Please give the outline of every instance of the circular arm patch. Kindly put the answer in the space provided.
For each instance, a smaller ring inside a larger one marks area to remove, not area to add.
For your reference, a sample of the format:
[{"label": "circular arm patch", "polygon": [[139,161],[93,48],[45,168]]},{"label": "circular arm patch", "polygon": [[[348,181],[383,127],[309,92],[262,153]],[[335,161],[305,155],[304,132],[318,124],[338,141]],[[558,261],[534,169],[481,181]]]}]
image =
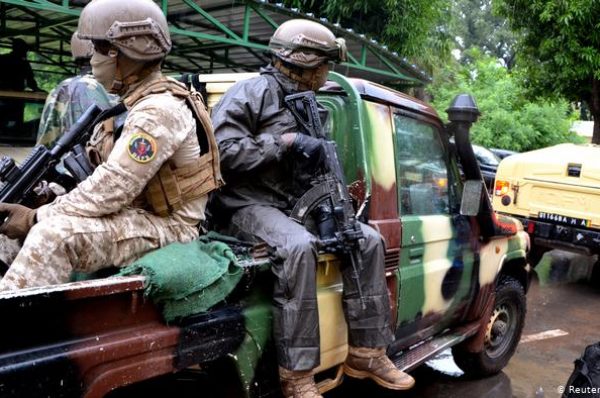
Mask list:
[{"label": "circular arm patch", "polygon": [[154,159],[158,149],[155,139],[149,135],[143,132],[139,132],[133,134],[129,141],[128,146],[128,153],[130,157],[134,160],[139,163],[148,163]]}]

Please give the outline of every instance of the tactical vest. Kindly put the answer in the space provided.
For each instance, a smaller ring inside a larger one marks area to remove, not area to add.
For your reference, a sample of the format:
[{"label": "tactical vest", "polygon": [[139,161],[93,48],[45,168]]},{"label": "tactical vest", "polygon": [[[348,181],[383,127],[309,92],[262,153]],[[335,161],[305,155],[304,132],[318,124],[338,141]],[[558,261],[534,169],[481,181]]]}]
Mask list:
[{"label": "tactical vest", "polygon": [[[205,195],[218,188],[224,184],[220,171],[218,147],[214,136],[210,118],[200,94],[191,92],[182,84],[170,78],[162,77],[140,86],[124,99],[125,106],[130,109],[140,100],[149,95],[167,92],[178,98],[184,99],[191,111],[196,121],[197,135],[201,153],[196,162],[177,167],[173,162],[167,160],[147,185],[144,191],[134,202],[135,207],[145,207],[146,203],[155,214],[165,217],[182,208],[184,204]],[[92,163],[98,164],[106,160],[111,151],[115,141],[114,126],[114,119],[110,118],[104,122],[89,144],[88,153]]]}]

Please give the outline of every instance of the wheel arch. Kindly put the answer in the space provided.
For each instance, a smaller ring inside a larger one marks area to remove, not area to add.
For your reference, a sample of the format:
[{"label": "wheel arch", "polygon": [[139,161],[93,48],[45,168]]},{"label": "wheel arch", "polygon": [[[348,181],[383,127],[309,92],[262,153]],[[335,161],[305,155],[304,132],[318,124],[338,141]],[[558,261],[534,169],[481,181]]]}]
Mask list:
[{"label": "wheel arch", "polygon": [[496,278],[496,285],[500,280],[503,275],[510,276],[517,280],[523,287],[526,294],[529,288],[530,282],[530,268],[525,257],[517,257],[510,259],[505,259],[498,274]]}]

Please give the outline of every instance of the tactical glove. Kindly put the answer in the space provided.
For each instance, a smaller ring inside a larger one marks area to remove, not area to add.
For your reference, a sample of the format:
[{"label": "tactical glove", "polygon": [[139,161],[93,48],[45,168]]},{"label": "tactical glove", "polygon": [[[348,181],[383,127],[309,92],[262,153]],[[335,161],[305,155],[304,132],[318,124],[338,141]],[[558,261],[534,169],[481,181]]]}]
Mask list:
[{"label": "tactical glove", "polygon": [[298,133],[291,147],[292,152],[299,156],[302,164],[304,164],[315,170],[325,162],[326,157],[325,150],[323,146],[323,140],[315,138],[308,135]]},{"label": "tactical glove", "polygon": [[17,204],[0,203],[0,221],[4,221],[0,227],[0,233],[5,235],[11,239],[17,239],[24,240],[32,226],[36,223],[36,210]]}]

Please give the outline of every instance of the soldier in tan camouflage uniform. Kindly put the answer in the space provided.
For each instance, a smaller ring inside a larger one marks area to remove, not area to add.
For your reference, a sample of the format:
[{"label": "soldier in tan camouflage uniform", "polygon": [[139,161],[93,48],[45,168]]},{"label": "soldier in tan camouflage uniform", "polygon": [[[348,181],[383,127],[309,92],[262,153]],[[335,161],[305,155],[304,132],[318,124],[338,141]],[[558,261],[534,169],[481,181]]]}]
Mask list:
[{"label": "soldier in tan camouflage uniform", "polygon": [[92,138],[90,151],[94,160],[101,162],[90,177],[52,203],[35,210],[20,205],[2,204],[0,210],[9,214],[0,231],[11,238],[25,239],[23,247],[0,283],[0,290],[14,289],[67,282],[72,271],[89,272],[111,265],[123,266],[149,251],[176,241],[185,242],[198,238],[198,222],[203,219],[207,193],[220,185],[219,159],[209,117],[200,99],[174,80],[162,76],[159,66],[171,47],[167,22],[159,7],[150,0],[94,0],[83,9],[79,22],[79,37],[93,40],[94,52],[91,61],[94,76],[108,90],[121,96],[128,112],[121,136],[115,137],[111,119],[97,125]]},{"label": "soldier in tan camouflage uniform", "polygon": [[[50,147],[74,124],[88,107],[95,104],[104,109],[113,105],[117,97],[107,93],[103,86],[98,83],[91,74],[91,68],[89,62],[93,52],[92,41],[79,39],[76,31],[71,37],[71,52],[74,60],[80,69],[79,75],[67,79],[58,84],[49,94],[44,105],[38,130],[37,143]],[[15,258],[21,247],[19,240],[8,239],[5,235],[0,235],[0,270],[5,271]],[[55,195],[60,194],[53,189]]]},{"label": "soldier in tan camouflage uniform", "polygon": [[50,93],[47,98],[44,107],[38,130],[37,143],[50,147],[68,130],[91,105],[95,104],[104,109],[109,108],[117,98],[108,95],[103,86],[96,81],[91,73],[90,62],[93,52],[93,46],[90,40],[78,39],[76,31],[71,37],[71,50],[74,61],[80,70],[78,75],[67,79],[58,84]]}]

